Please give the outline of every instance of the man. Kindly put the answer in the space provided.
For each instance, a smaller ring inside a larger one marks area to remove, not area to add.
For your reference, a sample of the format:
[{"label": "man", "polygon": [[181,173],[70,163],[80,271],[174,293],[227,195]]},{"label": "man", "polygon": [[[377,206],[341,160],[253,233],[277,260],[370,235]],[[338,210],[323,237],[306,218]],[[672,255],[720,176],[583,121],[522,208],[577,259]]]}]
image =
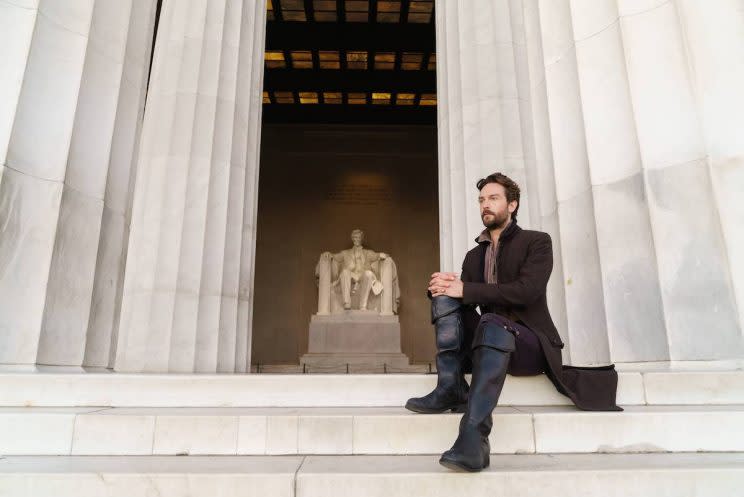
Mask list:
[{"label": "man", "polygon": [[352,284],[360,287],[360,310],[366,310],[371,289],[378,295],[382,287],[372,269],[371,262],[387,259],[387,254],[374,252],[363,248],[363,242],[364,232],[359,229],[354,229],[351,234],[353,248],[344,250],[336,254],[324,253],[323,257],[331,258],[338,262],[341,268],[339,279],[341,285],[344,309],[351,310],[351,294]]},{"label": "man", "polygon": [[[562,365],[561,351],[563,344],[549,314],[546,297],[546,288],[553,264],[551,238],[545,233],[520,229],[516,221],[521,191],[515,182],[501,173],[495,173],[478,181],[480,213],[485,229],[475,241],[479,244],[465,255],[460,278],[456,273],[439,272],[432,275],[428,290],[432,303],[432,319],[436,333],[438,382],[435,390],[423,397],[409,399],[405,407],[415,412],[436,413],[450,410],[464,412],[455,444],[439,459],[442,465],[455,470],[478,471],[488,466],[490,449],[488,438],[492,427],[492,412],[498,401],[507,372],[514,375],[536,375],[545,372],[559,392],[569,397],[578,408],[586,410],[621,410],[615,403],[617,376],[613,365],[596,368],[578,368]],[[472,379],[469,390],[464,378],[468,362],[472,362]],[[474,309],[480,307],[480,316]]]}]

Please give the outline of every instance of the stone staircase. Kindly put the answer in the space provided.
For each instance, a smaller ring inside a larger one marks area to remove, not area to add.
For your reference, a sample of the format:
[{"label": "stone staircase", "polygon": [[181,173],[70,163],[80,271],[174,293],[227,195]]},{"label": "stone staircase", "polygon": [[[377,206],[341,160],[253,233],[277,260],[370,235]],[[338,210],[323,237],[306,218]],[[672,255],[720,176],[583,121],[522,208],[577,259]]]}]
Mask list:
[{"label": "stone staircase", "polygon": [[412,374],[366,375],[136,375],[39,367],[32,371],[0,371],[0,497],[187,496],[342,496],[347,497],[448,495],[497,496],[744,496],[744,370],[736,368],[665,369],[619,372],[618,402],[626,408],[624,413],[582,412],[569,405],[544,377],[508,378],[501,401],[494,414],[491,468],[479,474],[452,473],[436,462],[456,437],[459,414],[416,415],[401,407],[408,397],[429,391],[437,381],[434,375]]}]

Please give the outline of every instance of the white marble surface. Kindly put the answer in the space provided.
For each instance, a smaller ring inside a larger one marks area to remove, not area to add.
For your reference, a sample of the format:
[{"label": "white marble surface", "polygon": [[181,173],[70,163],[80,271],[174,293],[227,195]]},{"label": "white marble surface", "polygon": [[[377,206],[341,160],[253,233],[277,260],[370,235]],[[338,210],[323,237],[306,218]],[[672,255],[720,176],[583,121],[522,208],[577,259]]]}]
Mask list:
[{"label": "white marble surface", "polygon": [[358,448],[354,434],[358,429],[358,417],[342,413],[335,415],[331,413],[314,415],[309,415],[301,415],[298,420],[298,430],[297,453],[302,454],[344,454],[361,453]]},{"label": "white marble surface", "polygon": [[[93,8],[93,0],[75,0],[69,3],[70,9],[54,7],[55,2],[41,2],[29,53],[23,86],[19,96],[17,109],[6,162],[19,171],[51,181],[62,181],[65,175],[71,135],[78,101],[80,84],[86,51],[87,39]],[[47,109],[56,109],[53,114]]]},{"label": "white marble surface", "polygon": [[378,456],[350,457],[316,456],[307,458],[297,475],[297,495],[305,497],[353,496],[358,497],[393,497],[423,494],[440,497],[448,496],[454,493],[473,496],[493,496],[496,491],[515,497],[546,497],[555,495],[556,488],[569,489],[573,495],[618,497],[630,495],[695,495],[701,497],[718,497],[722,495],[736,495],[744,479],[744,457],[740,454],[646,454],[642,455],[614,455],[498,456],[491,456],[491,468],[476,475],[448,471],[437,464],[438,456]]},{"label": "white marble surface", "polygon": [[99,410],[95,408],[84,408],[68,407],[20,408],[0,408],[0,455],[8,454],[25,455],[69,455],[71,450],[76,415]]},{"label": "white marble surface", "polygon": [[42,327],[37,361],[46,364],[61,364],[82,365],[84,356],[92,299],[104,204],[104,195],[111,154],[111,148],[118,112],[127,112],[125,107],[119,108],[123,66],[132,2],[104,0],[95,3],[91,20],[73,125],[69,139],[69,150],[64,179],[65,185],[61,203],[54,250],[47,289],[47,300]]},{"label": "white marble surface", "polygon": [[529,410],[533,413],[537,453],[624,452],[710,452],[741,451],[744,447],[744,430],[740,429],[744,421],[744,408],[740,405],[724,406],[628,406],[623,413],[576,413],[569,409],[533,407]]},{"label": "white marble surface", "polygon": [[[30,372],[0,373],[0,406],[42,406],[47,405],[189,407],[220,406],[240,407],[349,406],[402,406],[408,398],[431,391],[436,384],[436,375],[408,374],[369,374],[351,375],[325,374],[321,375],[301,374],[192,375],[97,373],[38,373]],[[559,393],[545,376],[533,377],[508,377],[501,398],[502,405],[568,405],[570,400]],[[619,374],[618,403],[625,405],[637,405],[645,403],[641,373],[625,372]]]},{"label": "white marble surface", "polygon": [[665,405],[674,404],[744,404],[744,374],[740,371],[701,371],[693,372],[669,371],[667,372],[644,373],[645,398],[648,403]]},{"label": "white marble surface", "polygon": [[[9,140],[2,143],[3,166],[10,169],[3,172],[0,188],[0,223],[3,241],[0,245],[0,265],[5,275],[0,281],[0,327],[2,338],[0,362],[34,364],[36,357],[57,223],[70,143],[79,94],[80,83],[93,7],[93,0],[76,0],[69,3],[69,9],[56,8],[53,2],[44,2],[29,7],[24,21],[19,19],[18,44],[10,44],[8,63],[10,80],[0,84],[4,89],[1,98],[13,119]],[[16,93],[20,54],[29,42],[21,90]],[[34,22],[30,42],[23,30],[29,28],[29,22]],[[16,4],[13,9],[16,13],[21,6]],[[3,11],[9,9],[6,1]]]},{"label": "white marble surface", "polygon": [[[353,450],[355,454],[405,454],[440,453],[450,448],[457,436],[461,414],[428,415],[422,416],[404,410],[390,408],[379,412],[356,415],[354,419],[354,429]],[[497,407],[493,414],[493,430],[490,437],[492,453],[534,453],[533,426],[531,416],[509,407]]]},{"label": "white marble surface", "polygon": [[27,4],[3,2],[0,6],[0,32],[4,49],[3,70],[0,74],[0,165],[5,165],[8,145],[16,112],[18,100],[22,85],[29,50],[34,30],[35,22],[38,10],[38,0],[30,0]]},{"label": "white marble surface", "polygon": [[268,417],[266,431],[267,435],[266,442],[266,454],[296,454],[298,449],[299,418],[296,413],[291,413],[282,415]]},{"label": "white marble surface", "polygon": [[51,494],[63,497],[109,495],[113,497],[159,495],[166,497],[211,496],[216,492],[226,497],[271,495],[280,497],[345,496],[361,497],[384,496],[406,496],[422,492],[428,495],[445,496],[457,491],[476,496],[492,496],[495,488],[503,490],[509,495],[538,497],[554,495],[556,485],[571,489],[576,495],[621,496],[640,491],[644,495],[665,494],[710,497],[735,494],[742,483],[744,461],[741,454],[664,454],[620,455],[492,456],[492,467],[480,474],[466,475],[446,470],[437,464],[438,456],[312,456],[304,458],[295,456],[253,457],[66,457],[13,457],[0,460],[0,485],[10,496],[37,497]]},{"label": "white marble surface", "polygon": [[54,247],[47,284],[47,293],[36,361],[43,364],[81,365],[83,360],[90,313],[103,207],[103,202],[65,185],[62,195]]},{"label": "white marble surface", "polygon": [[[5,427],[0,455],[230,455],[357,454],[436,454],[447,450],[456,439],[461,415],[452,413],[425,415],[415,414],[401,407],[289,408],[0,408],[0,419]],[[712,406],[627,406],[624,412],[585,412],[570,406],[498,406],[493,414],[494,423],[490,438],[492,454],[705,452],[744,451],[744,436],[738,427],[744,422],[744,408],[739,404]]]},{"label": "white marble surface", "polygon": [[114,415],[113,409],[105,409],[91,412],[87,414],[82,413],[76,416],[71,451],[71,455],[105,455],[109,454],[126,455],[149,455],[154,453],[154,432],[156,416],[148,412],[133,413],[129,415]]},{"label": "white marble surface", "polygon": [[736,1],[725,0],[705,6],[694,1],[685,0],[676,4],[685,35],[685,46],[687,50],[706,146],[715,195],[730,267],[731,281],[735,292],[739,317],[744,314],[744,232],[741,228],[744,223],[744,205],[737,194],[744,189],[744,144],[739,131],[744,125],[744,97],[739,89],[744,85],[744,61],[740,48],[744,43],[744,20],[741,16],[731,15],[732,9],[736,9]]},{"label": "white marble surface", "polygon": [[[110,147],[110,155],[105,187],[104,205],[89,320],[85,345],[84,364],[92,366],[112,366],[112,346],[118,330],[122,288],[128,238],[132,196],[145,96],[145,92],[148,76],[156,5],[152,2],[133,2],[129,16],[117,106]],[[98,34],[95,23],[92,32]]]},{"label": "white marble surface", "polygon": [[178,454],[182,455],[203,454],[235,454],[238,435],[238,417],[215,415],[187,415],[158,416],[156,422],[152,450],[154,454]]},{"label": "white marble surface", "polygon": [[295,497],[294,486],[295,474],[302,461],[300,457],[157,457],[70,457],[61,458],[25,457],[0,459],[0,490],[3,496],[36,497],[51,495],[62,497],[95,497],[103,495],[114,497],[132,497],[158,495],[164,497],[205,497],[217,495],[225,497],[262,497],[270,495],[280,497]]},{"label": "white marble surface", "polygon": [[0,264],[3,268],[3,274],[0,280],[0,363],[15,364],[34,364],[36,359],[50,265],[59,206],[62,194],[62,184],[46,181],[3,166],[0,188],[0,217],[3,229],[0,239]]}]

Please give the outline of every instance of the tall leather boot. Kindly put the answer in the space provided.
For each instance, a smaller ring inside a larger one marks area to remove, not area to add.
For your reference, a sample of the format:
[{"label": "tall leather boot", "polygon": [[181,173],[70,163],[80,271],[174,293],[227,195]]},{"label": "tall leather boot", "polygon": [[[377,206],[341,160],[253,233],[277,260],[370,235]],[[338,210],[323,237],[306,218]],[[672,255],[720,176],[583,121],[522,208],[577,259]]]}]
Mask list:
[{"label": "tall leather boot", "polygon": [[493,323],[479,324],[474,344],[473,359],[473,374],[471,383],[467,409],[460,422],[459,434],[453,446],[440,457],[440,464],[448,468],[459,471],[480,471],[490,465],[490,446],[488,438],[492,428],[492,411],[496,406],[504,384],[511,354],[515,349],[515,337],[504,328]]},{"label": "tall leather boot", "polygon": [[436,342],[438,351],[436,360],[438,379],[436,388],[424,397],[412,398],[408,400],[405,407],[412,411],[420,413],[439,413],[449,410],[463,412],[467,403],[468,387],[465,381],[462,367],[463,353],[466,349],[464,342],[464,328],[460,308],[462,304],[459,300],[446,296],[437,296],[432,298],[432,322],[435,326]]}]

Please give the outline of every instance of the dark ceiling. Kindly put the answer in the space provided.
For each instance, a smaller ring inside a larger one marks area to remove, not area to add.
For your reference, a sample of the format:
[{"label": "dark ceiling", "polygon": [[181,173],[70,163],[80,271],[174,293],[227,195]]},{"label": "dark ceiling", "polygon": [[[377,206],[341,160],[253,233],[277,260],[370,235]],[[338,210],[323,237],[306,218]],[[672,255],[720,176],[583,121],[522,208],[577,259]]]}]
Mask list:
[{"label": "dark ceiling", "polygon": [[379,1],[375,0],[268,0],[263,109],[263,122],[371,123],[436,124],[436,70],[434,0]]}]

